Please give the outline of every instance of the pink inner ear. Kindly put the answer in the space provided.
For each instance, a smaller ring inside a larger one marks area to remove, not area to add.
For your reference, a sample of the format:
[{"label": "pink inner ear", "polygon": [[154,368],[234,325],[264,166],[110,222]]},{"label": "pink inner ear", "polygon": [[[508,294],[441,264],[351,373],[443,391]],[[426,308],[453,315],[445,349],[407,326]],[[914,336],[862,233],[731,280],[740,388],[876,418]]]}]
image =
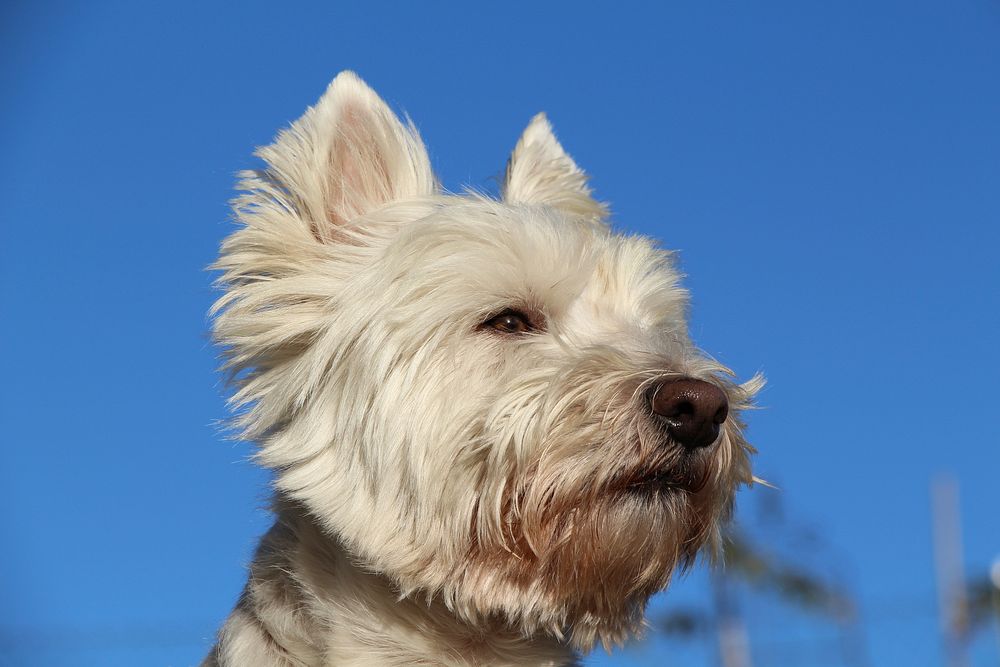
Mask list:
[{"label": "pink inner ear", "polygon": [[376,112],[352,104],[345,106],[339,119],[330,154],[327,216],[331,229],[317,231],[319,240],[330,240],[338,228],[392,199],[393,190],[385,154],[388,130]]}]

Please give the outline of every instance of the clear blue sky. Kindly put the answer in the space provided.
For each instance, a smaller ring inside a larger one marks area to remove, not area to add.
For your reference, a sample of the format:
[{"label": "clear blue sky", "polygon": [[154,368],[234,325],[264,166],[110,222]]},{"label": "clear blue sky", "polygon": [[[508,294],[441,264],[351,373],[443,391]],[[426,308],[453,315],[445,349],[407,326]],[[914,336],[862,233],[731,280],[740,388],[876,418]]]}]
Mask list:
[{"label": "clear blue sky", "polygon": [[[703,347],[747,376],[762,369],[771,382],[750,422],[761,474],[779,481],[786,507],[844,555],[870,620],[871,654],[879,667],[940,665],[932,612],[879,625],[880,609],[934,602],[928,484],[935,471],[952,471],[961,482],[966,563],[980,574],[1000,551],[1000,449],[996,391],[1000,354],[1000,5],[996,0],[779,0],[762,4],[703,0],[638,9],[628,3],[388,3],[171,2],[5,3],[0,12],[0,414],[3,462],[0,466],[0,665],[193,665],[238,594],[254,538],[266,527],[264,475],[245,462],[250,448],[221,440],[212,423],[226,415],[204,314],[214,298],[206,267],[230,228],[227,207],[236,170],[255,165],[250,152],[311,105],[337,70],[352,68],[420,126],[444,185],[489,187],[528,118],[543,109],[624,229],[654,235],[678,250],[694,295],[693,334]],[[677,596],[705,596],[696,576]],[[637,656],[624,654],[592,664],[626,664]],[[782,611],[755,623],[780,629]]]}]

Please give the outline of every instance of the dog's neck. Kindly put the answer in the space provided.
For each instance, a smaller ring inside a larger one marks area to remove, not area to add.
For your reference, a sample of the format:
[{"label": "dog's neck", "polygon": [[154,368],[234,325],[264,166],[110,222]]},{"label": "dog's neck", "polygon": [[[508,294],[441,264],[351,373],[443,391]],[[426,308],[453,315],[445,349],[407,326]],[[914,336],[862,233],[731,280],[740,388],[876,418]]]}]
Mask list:
[{"label": "dog's neck", "polygon": [[360,567],[337,540],[323,532],[300,506],[279,500],[275,505],[277,521],[262,540],[251,567],[248,585],[222,635],[230,634],[229,647],[263,650],[275,656],[275,664],[334,665],[434,664],[439,665],[574,665],[574,655],[566,646],[549,636],[526,637],[508,627],[474,627],[455,617],[440,601],[402,598],[389,578]]}]

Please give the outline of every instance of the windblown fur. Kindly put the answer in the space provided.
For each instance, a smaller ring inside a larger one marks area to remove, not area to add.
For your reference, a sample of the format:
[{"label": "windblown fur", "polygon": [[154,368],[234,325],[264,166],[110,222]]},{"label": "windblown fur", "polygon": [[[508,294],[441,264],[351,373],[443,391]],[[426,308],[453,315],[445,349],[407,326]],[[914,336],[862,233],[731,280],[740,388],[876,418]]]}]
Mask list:
[{"label": "windblown fur", "polygon": [[[543,115],[534,117],[509,159],[500,201],[474,194],[454,195],[440,191],[416,128],[404,123],[352,72],[339,74],[316,106],[259,152],[264,168],[243,174],[235,210],[241,227],[224,242],[217,266],[222,295],[213,309],[215,334],[236,387],[234,427],[241,438],[257,444],[257,461],[275,472],[275,526],[262,541],[246,589],[205,664],[226,667],[254,665],[554,665],[571,663],[574,651],[622,641],[639,628],[646,600],[700,552],[715,545],[737,488],[753,480],[738,410],[747,407],[761,380],[735,385],[726,369],[698,352],[687,336],[686,297],[669,254],[642,237],[615,234],[606,223],[607,208],[592,197],[584,174],[562,149]],[[716,444],[687,455],[649,418],[648,389],[671,376],[705,379],[725,390],[732,408]],[[533,326],[525,335],[507,335],[483,325],[507,310],[525,315]]]}]

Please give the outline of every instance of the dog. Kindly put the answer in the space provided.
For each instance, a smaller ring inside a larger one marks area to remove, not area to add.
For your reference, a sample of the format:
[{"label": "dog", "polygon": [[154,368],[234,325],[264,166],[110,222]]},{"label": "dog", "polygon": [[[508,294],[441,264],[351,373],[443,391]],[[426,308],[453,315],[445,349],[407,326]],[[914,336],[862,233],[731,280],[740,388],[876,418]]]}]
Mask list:
[{"label": "dog", "polygon": [[343,71],[314,106],[257,153],[263,168],[242,173],[234,211],[240,227],[223,242],[217,268],[222,294],[212,309],[213,330],[232,380],[235,436],[256,444],[256,461],[273,471],[275,524],[259,543],[246,586],[203,667],[389,665],[565,665],[600,643],[610,648],[641,630],[646,601],[702,553],[714,553],[738,488],[754,481],[740,412],[751,405],[761,377],[737,385],[730,371],[697,350],[686,331],[687,298],[672,256],[648,239],[611,230],[607,207],[593,197],[586,176],[559,144],[545,115],[536,115],[515,145],[496,199],[480,193],[446,194],[435,179],[423,142],[411,121],[403,123],[357,75]]}]

